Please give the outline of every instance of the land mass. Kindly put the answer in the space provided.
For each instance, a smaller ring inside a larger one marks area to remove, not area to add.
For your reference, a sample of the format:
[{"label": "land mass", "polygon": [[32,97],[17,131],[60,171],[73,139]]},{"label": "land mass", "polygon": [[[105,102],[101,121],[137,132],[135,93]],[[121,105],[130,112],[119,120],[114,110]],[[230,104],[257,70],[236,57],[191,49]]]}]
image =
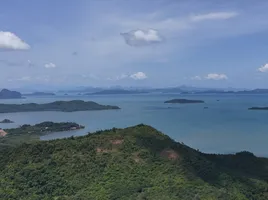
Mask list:
[{"label": "land mass", "polygon": [[20,104],[0,104],[0,113],[6,113],[23,112],[44,111],[59,111],[66,112],[83,111],[98,110],[102,110],[121,109],[117,106],[105,105],[101,105],[95,102],[91,101],[74,100],[72,101],[56,101],[51,103],[39,104],[34,103]]},{"label": "land mass", "polygon": [[2,89],[0,92],[0,99],[18,99],[22,98],[22,96],[20,92],[15,91],[11,91],[7,89]]},{"label": "land mass", "polygon": [[0,153],[0,199],[18,200],[43,199],[58,199],[62,200],[75,199],[86,200],[90,199],[145,200],[178,200],[245,200],[249,199],[268,200],[268,159],[260,158],[249,152],[225,155],[205,154],[173,140],[167,136],[151,127],[141,124],[133,127],[122,129],[112,129],[89,134],[85,136],[47,141],[37,141],[3,149]]},{"label": "land mass", "polygon": [[118,89],[114,89],[112,90],[104,90],[92,93],[87,93],[84,95],[104,95],[119,94],[140,94],[149,93],[145,91],[134,90],[130,90]]},{"label": "land mass", "polygon": [[182,99],[173,99],[171,100],[166,101],[163,103],[177,103],[181,104],[192,103],[204,103],[204,101],[200,100],[196,100]]},{"label": "land mass", "polygon": [[24,96],[55,96],[55,93],[45,92],[32,92],[34,93],[24,94],[22,95]]},{"label": "land mass", "polygon": [[268,107],[252,107],[250,108],[248,109],[250,110],[268,110]]},{"label": "land mass", "polygon": [[8,145],[17,145],[23,143],[28,143],[34,141],[38,141],[40,137],[49,133],[54,132],[68,131],[82,129],[85,127],[76,123],[70,122],[66,122],[56,123],[47,121],[34,125],[30,125],[26,124],[21,126],[17,128],[14,128],[1,130],[2,134],[0,137],[0,151],[2,146],[3,149],[3,145],[7,146]]},{"label": "land mass", "polygon": [[14,122],[8,119],[3,119],[5,120],[0,121],[0,123],[14,123]]}]

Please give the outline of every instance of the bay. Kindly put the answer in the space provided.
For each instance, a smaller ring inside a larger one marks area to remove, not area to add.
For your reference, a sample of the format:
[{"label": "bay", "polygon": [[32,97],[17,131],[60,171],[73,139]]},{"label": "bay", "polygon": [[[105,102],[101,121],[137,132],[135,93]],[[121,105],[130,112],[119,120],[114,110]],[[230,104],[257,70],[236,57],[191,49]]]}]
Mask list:
[{"label": "bay", "polygon": [[[268,156],[268,111],[258,111],[248,110],[249,107],[256,106],[268,106],[268,95],[226,95],[190,95],[168,94],[140,94],[138,95],[116,95],[82,96],[64,96],[42,97],[30,97],[26,99],[0,100],[0,103],[45,103],[60,100],[72,100],[79,99],[87,101],[94,101],[101,104],[117,105],[122,109],[118,110],[96,111],[68,112],[34,112],[12,113],[0,114],[0,120],[7,118],[15,122],[12,124],[0,124],[0,128],[7,128],[16,127],[23,124],[35,124],[45,121],[62,122],[71,121],[86,126],[85,130],[72,131],[49,134],[40,138],[44,140],[83,135],[97,130],[114,128],[123,128],[136,125],[142,123],[150,125],[168,135],[177,141],[182,142],[194,148],[207,153],[231,153],[245,150],[250,151],[259,156]],[[183,98],[200,100],[204,100],[206,104],[164,104],[164,101],[169,100],[174,98]],[[203,108],[208,106],[208,110]]]}]

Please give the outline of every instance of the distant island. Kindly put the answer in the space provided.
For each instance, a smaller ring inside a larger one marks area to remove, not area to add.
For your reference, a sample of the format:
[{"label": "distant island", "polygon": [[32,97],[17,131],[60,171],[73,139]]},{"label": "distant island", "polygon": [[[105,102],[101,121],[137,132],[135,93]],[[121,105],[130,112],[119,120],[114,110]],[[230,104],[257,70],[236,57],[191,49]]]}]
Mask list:
[{"label": "distant island", "polygon": [[0,104],[0,113],[8,113],[23,112],[44,111],[53,111],[70,112],[80,111],[101,110],[106,110],[121,109],[117,106],[105,105],[101,105],[95,102],[91,101],[85,102],[87,101],[77,100],[73,100],[71,101],[56,101],[51,103],[39,104],[34,103],[20,104]]},{"label": "distant island", "polygon": [[40,136],[42,136],[52,132],[56,132],[69,131],[82,129],[85,127],[84,126],[71,122],[64,122],[56,123],[48,121],[33,125],[30,125],[26,124],[17,128],[5,129],[1,129],[0,134],[0,150],[1,152],[1,147],[8,145],[15,145],[20,144],[24,142],[29,143],[27,142],[35,141],[39,140]]},{"label": "distant island", "polygon": [[[9,129],[5,130],[8,134],[0,138],[0,147],[3,146],[0,151],[0,178],[1,182],[0,195],[2,200],[57,199],[75,199],[86,200],[90,199],[111,200],[219,200],[268,200],[267,190],[268,186],[268,159],[257,157],[253,153],[245,151],[234,154],[221,155],[203,153],[184,144],[173,140],[168,136],[147,125],[140,124],[136,126],[120,129],[114,128],[89,134],[84,136],[45,141],[35,141],[33,136],[37,138],[45,132],[47,124],[43,124],[41,131],[38,125],[32,126],[23,126],[13,131]],[[18,143],[1,143],[8,140]],[[57,127],[61,125],[55,123],[52,127]],[[31,139],[25,140],[29,134]],[[13,140],[10,139],[13,134]]]},{"label": "distant island", "polygon": [[250,110],[268,110],[268,107],[252,107],[250,108],[248,109]]},{"label": "distant island", "polygon": [[14,122],[8,119],[3,119],[5,120],[0,121],[0,123],[14,123]]},{"label": "distant island", "polygon": [[34,93],[24,94],[22,95],[24,96],[54,96],[55,94],[56,93],[42,92],[32,92]]},{"label": "distant island", "polygon": [[92,93],[87,93],[84,95],[103,95],[118,94],[144,94],[149,92],[136,90],[131,90],[117,89],[113,89],[111,90],[104,90]]},{"label": "distant island", "polygon": [[171,100],[166,101],[163,103],[177,103],[181,104],[196,103],[204,103],[204,101],[200,100],[196,100],[182,99],[173,99]]},{"label": "distant island", "polygon": [[20,92],[15,91],[11,91],[7,89],[2,89],[0,92],[0,99],[18,99],[22,98],[22,96]]}]

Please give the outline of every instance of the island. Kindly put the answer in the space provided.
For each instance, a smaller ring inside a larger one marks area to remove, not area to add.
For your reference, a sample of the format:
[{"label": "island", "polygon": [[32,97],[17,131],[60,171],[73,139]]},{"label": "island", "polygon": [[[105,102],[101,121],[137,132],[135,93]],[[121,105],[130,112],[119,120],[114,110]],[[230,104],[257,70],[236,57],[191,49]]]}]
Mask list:
[{"label": "island", "polygon": [[248,109],[250,110],[268,110],[268,107],[252,107],[250,108]]},{"label": "island", "polygon": [[175,103],[184,104],[199,103],[204,103],[204,101],[200,100],[196,100],[182,99],[173,99],[171,100],[166,101],[163,103]]},{"label": "island", "polygon": [[32,92],[34,93],[24,94],[22,95],[24,96],[55,96],[55,93],[47,92]]},{"label": "island", "polygon": [[0,123],[14,123],[14,122],[8,119],[3,119],[5,120],[0,121]]},{"label": "island", "polygon": [[[40,199],[56,199],[60,200],[75,199],[85,200],[89,199],[140,200],[240,200],[252,199],[257,200],[268,200],[267,190],[268,186],[268,159],[258,157],[246,150],[235,154],[206,154],[173,140],[168,136],[150,126],[140,124],[135,126],[122,129],[113,128],[109,130],[98,131],[84,136],[46,141],[35,141],[7,147],[0,151],[0,178],[1,182],[0,193],[1,199],[19,200]],[[3,138],[8,137],[9,133]],[[26,126],[26,130],[30,128]]]},{"label": "island", "polygon": [[149,92],[137,90],[132,90],[116,89],[112,89],[110,90],[104,90],[92,93],[87,93],[84,95],[113,95],[117,94],[115,95],[120,94],[145,94]]},{"label": "island", "polygon": [[56,123],[48,121],[33,125],[30,125],[26,124],[17,128],[5,129],[1,129],[0,134],[0,151],[1,149],[1,145],[6,145],[4,146],[11,145],[15,145],[20,144],[26,142],[26,143],[34,141],[38,141],[41,135],[42,136],[48,134],[52,132],[72,131],[75,130],[84,129],[84,126],[78,124],[73,122],[64,122]]},{"label": "island", "polygon": [[0,99],[18,99],[22,98],[22,96],[20,92],[15,91],[11,91],[7,89],[2,89],[0,92]]},{"label": "island", "polygon": [[34,103],[18,104],[0,104],[0,113],[7,113],[24,112],[45,111],[55,111],[68,112],[83,111],[104,110],[108,110],[121,109],[117,106],[107,105],[102,105],[92,101],[73,100],[71,101],[57,101],[49,103],[41,104]]}]

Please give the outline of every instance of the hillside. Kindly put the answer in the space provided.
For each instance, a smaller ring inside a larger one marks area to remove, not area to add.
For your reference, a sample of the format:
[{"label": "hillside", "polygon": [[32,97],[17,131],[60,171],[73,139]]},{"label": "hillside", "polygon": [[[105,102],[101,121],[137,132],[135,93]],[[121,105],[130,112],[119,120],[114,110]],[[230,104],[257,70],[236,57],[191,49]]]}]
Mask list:
[{"label": "hillside", "polygon": [[22,144],[15,148],[6,149],[0,152],[0,199],[14,199],[31,200],[36,199],[49,200],[53,199],[62,200],[86,200],[90,199],[109,200],[178,200],[244,200],[248,199],[261,200],[268,200],[268,159],[256,157],[248,152],[243,152],[233,155],[211,155],[201,153],[183,144],[173,141],[169,137],[146,125],[139,125],[131,128],[101,131],[81,137],[75,137],[50,141],[34,142],[30,144]]}]

